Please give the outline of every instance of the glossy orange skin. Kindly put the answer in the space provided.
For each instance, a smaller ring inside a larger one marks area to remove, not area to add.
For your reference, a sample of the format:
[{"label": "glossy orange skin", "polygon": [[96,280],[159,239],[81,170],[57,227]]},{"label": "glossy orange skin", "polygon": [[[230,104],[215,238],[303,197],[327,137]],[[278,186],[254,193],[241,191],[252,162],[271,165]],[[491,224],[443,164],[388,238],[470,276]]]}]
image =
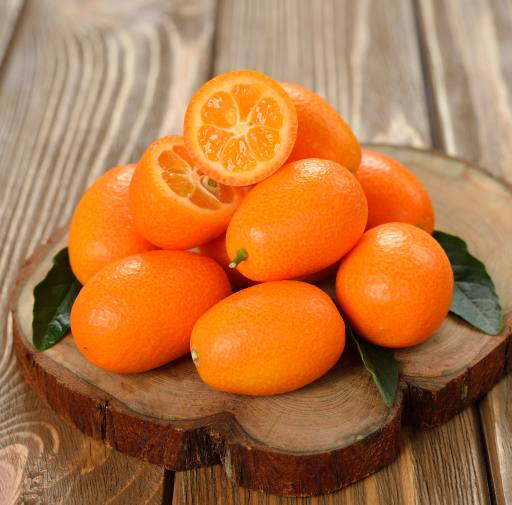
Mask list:
[{"label": "glossy orange skin", "polygon": [[146,240],[135,228],[133,217],[129,209],[129,187],[136,165],[123,165],[109,170],[97,179],[86,191],[79,202],[74,212],[70,226],[69,241],[69,255],[71,267],[78,280],[83,284],[87,282],[91,276],[103,267],[113,261],[132,254],[151,250],[156,247]]},{"label": "glossy orange skin", "polygon": [[197,319],[214,304],[231,293],[229,282],[222,268],[211,259],[191,252],[159,250],[130,256],[109,264],[97,273],[81,290],[72,308],[71,315],[71,331],[79,351],[96,366],[113,372],[126,373],[141,372],[158,367],[187,353],[189,349],[190,334]]},{"label": "glossy orange skin", "polygon": [[355,173],[361,160],[361,147],[350,127],[332,105],[311,90],[298,84],[285,82],[280,83],[291,98],[295,105],[298,121],[298,131],[293,151],[289,157],[287,162],[308,158],[321,158],[335,161]]},{"label": "glossy orange skin", "polygon": [[248,258],[236,267],[244,276],[257,281],[292,279],[317,272],[335,263],[352,248],[364,231],[367,218],[367,205],[363,190],[354,175],[337,163],[328,160],[308,159],[287,164],[275,174],[253,188],[236,211],[229,225],[226,236],[226,242],[229,258],[235,258],[237,251],[243,248],[248,252]]},{"label": "glossy orange skin", "polygon": [[399,162],[385,155],[375,151],[364,149],[361,163],[356,175],[364,190],[368,201],[368,218],[367,229],[371,228],[380,224],[391,222],[403,222],[415,225],[430,233],[434,230],[434,212],[431,200],[426,190],[421,183],[409,169]]},{"label": "glossy orange skin", "polygon": [[[233,286],[237,288],[249,287],[257,283],[244,276],[237,270],[229,267],[231,261],[228,255],[226,247],[225,234],[216,239],[198,248],[199,252],[215,260],[225,271]],[[338,262],[330,266],[312,274],[296,279],[304,282],[315,283],[319,282],[330,276],[335,276],[338,269]]]},{"label": "glossy orange skin", "polygon": [[247,287],[255,284],[255,282],[245,277],[236,269],[228,268],[231,261],[228,256],[226,248],[225,233],[219,237],[208,243],[203,245],[198,248],[200,253],[213,259],[224,269],[233,286],[240,288],[241,287]]},{"label": "glossy orange skin", "polygon": [[230,204],[216,210],[204,209],[185,202],[174,194],[162,179],[158,163],[158,158],[163,151],[172,149],[174,145],[184,146],[183,136],[172,135],[160,138],[153,142],[144,153],[137,165],[130,188],[130,208],[135,220],[135,224],[138,230],[147,240],[161,248],[184,250],[199,246],[212,240],[225,232],[231,217],[237,207],[244,197],[246,190],[241,188],[234,188],[234,199]]},{"label": "glossy orange skin", "polygon": [[448,313],[453,293],[454,283],[451,265],[443,249],[431,235],[415,226],[404,223],[387,223],[368,230],[350,253],[342,261],[336,278],[336,294],[341,310],[361,336],[370,342],[384,347],[399,348],[420,344],[432,335],[440,326]]},{"label": "glossy orange skin", "polygon": [[330,297],[316,286],[298,281],[279,281],[256,285],[238,292],[221,301],[204,314],[197,322],[192,332],[191,343],[191,352],[201,379],[209,385],[222,391],[256,396],[277,394],[292,391],[312,382],[323,375],[338,361],[345,344],[345,328],[343,320]]}]

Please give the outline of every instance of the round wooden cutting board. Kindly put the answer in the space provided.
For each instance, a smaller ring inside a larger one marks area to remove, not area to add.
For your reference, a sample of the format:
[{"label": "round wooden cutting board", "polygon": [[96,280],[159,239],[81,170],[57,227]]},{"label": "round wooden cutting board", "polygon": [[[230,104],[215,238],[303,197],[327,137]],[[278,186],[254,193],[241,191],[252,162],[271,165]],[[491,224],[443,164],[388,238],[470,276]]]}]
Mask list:
[{"label": "round wooden cutting board", "polygon": [[83,359],[68,336],[48,351],[38,353],[31,344],[33,288],[45,275],[56,252],[66,244],[62,233],[38,250],[21,270],[11,298],[17,359],[24,376],[52,409],[86,434],[102,439],[114,448],[131,455],[177,471],[221,461],[228,476],[240,485],[282,495],[315,495],[331,492],[374,472],[394,459],[398,449],[398,434],[402,424],[409,423],[422,427],[432,427],[447,420],[487,391],[512,367],[511,337],[512,279],[512,192],[508,187],[467,163],[438,154],[409,148],[372,146],[404,162],[418,175],[432,196],[437,218],[436,228],[462,237],[468,244],[470,251],[484,262],[495,282],[506,316],[504,332],[499,336],[489,336],[478,332],[451,315],[427,343],[395,353],[401,368],[401,387],[393,408],[387,410],[369,374],[350,347],[335,368],[317,382],[293,393],[267,397],[253,398],[218,392],[201,383],[189,356],[145,374],[120,375],[99,370]]}]

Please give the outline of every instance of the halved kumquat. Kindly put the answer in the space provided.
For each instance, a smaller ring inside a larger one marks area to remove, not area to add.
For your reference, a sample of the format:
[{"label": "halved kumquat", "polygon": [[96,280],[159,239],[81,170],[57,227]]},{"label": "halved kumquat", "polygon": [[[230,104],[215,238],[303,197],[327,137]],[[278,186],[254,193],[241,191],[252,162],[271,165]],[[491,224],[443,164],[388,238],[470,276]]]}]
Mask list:
[{"label": "halved kumquat", "polygon": [[293,149],[297,133],[297,114],[292,100],[280,85],[269,77],[257,71],[242,70],[224,73],[215,77],[202,86],[191,99],[186,112],[184,126],[184,134],[186,147],[191,158],[200,170],[218,182],[235,186],[245,186],[257,183],[277,171],[285,162]]},{"label": "halved kumquat", "polygon": [[137,165],[130,188],[130,207],[138,231],[150,242],[164,249],[187,249],[201,245],[214,239],[225,231],[232,215],[246,193],[245,189],[226,186],[197,171],[185,148],[183,137],[174,135],[160,138],[150,145]]}]

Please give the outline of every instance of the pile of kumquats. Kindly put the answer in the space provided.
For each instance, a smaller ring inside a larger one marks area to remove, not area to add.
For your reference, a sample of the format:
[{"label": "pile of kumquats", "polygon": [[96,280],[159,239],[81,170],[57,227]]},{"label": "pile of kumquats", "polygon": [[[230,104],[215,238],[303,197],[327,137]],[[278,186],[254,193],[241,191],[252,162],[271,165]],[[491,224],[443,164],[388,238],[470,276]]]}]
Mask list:
[{"label": "pile of kumquats", "polygon": [[[363,150],[348,125],[330,104],[310,90],[294,83],[277,82],[260,72],[244,70],[220,74],[202,86],[189,101],[184,120],[183,135],[169,135],[153,141],[136,164],[110,168],[85,192],[74,213],[69,232],[69,260],[73,273],[83,286],[71,309],[70,323],[74,342],[85,358],[100,368],[119,373],[145,372],[190,353],[203,382],[219,390],[250,395],[267,395],[293,391],[319,378],[337,363],[345,347],[346,322],[367,342],[389,348],[400,348],[422,343],[441,325],[450,307],[454,285],[453,271],[445,251],[433,237],[434,215],[430,197],[418,179],[404,165],[378,152]],[[330,276],[335,282],[336,302],[315,284]]]}]

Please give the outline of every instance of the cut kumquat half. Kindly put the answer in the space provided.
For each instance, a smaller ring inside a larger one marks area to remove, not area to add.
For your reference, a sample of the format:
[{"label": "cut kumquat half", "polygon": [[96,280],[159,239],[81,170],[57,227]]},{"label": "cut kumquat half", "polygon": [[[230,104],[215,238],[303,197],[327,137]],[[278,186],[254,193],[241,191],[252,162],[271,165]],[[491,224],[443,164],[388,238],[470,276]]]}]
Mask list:
[{"label": "cut kumquat half", "polygon": [[297,133],[297,114],[292,100],[278,83],[259,71],[241,70],[218,75],[203,85],[191,99],[185,115],[184,134],[187,151],[200,170],[217,181],[234,186],[245,186],[257,183],[277,171],[285,162],[293,149]]},{"label": "cut kumquat half", "polygon": [[148,147],[136,167],[130,187],[130,208],[138,231],[150,242],[164,249],[186,249],[198,246],[210,241],[222,234],[226,229],[232,215],[245,195],[246,190],[242,188],[235,188],[218,183],[196,169],[185,148],[183,136],[166,136],[155,141]]}]

